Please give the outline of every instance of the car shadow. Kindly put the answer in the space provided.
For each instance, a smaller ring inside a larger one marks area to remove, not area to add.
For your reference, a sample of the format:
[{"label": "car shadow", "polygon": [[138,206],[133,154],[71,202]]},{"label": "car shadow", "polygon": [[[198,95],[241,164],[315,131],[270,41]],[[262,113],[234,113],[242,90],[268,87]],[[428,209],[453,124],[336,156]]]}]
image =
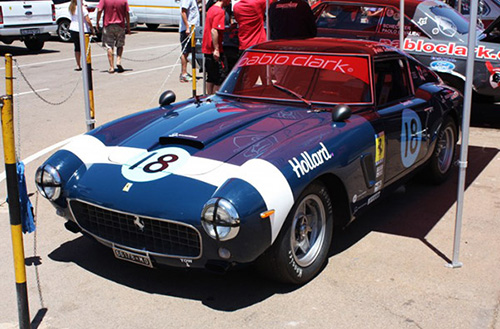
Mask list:
[{"label": "car shadow", "polygon": [[178,32],[178,26],[170,25],[162,25],[164,24],[159,25],[156,29],[151,29],[149,28],[145,25],[140,24],[133,30],[137,31],[141,31],[158,32]]},{"label": "car shadow", "polygon": [[[457,198],[459,169],[454,166],[450,178],[444,183],[437,186],[426,184],[424,179],[413,179],[372,207],[369,212],[362,215],[338,234],[337,234],[330,250],[330,256],[340,253],[354,245],[371,232],[376,232],[417,239],[430,249],[439,257],[450,263],[451,261],[444,251],[438,249],[426,240],[426,236],[456,202]],[[469,146],[468,153],[469,160],[466,175],[465,189],[467,189],[483,170],[496,156],[500,150],[495,148],[486,148],[474,146]],[[450,249],[453,243],[450,239]]]},{"label": "car shadow", "polygon": [[[51,259],[58,262],[74,263],[88,271],[119,284],[145,292],[201,301],[206,306],[219,311],[232,311],[239,310],[260,302],[275,294],[285,294],[300,288],[299,286],[280,284],[264,278],[251,266],[234,269],[223,274],[219,274],[203,270],[169,268],[151,269],[116,259],[110,249],[80,235],[73,240],[64,243],[47,255]],[[397,235],[422,240],[424,248],[429,248],[435,252],[437,256],[449,261],[448,257],[425,239],[430,230],[434,227],[455,202],[456,198],[458,169],[454,168],[452,175],[447,182],[439,186],[422,185],[416,178],[372,208],[370,212],[359,218],[337,235],[331,248],[330,257],[352,247],[370,232],[378,232]],[[469,157],[474,159],[468,166],[466,184],[467,188],[494,157],[498,153],[498,149],[470,146]],[[421,209],[426,209],[424,217]]]},{"label": "car shadow", "polygon": [[471,111],[471,118],[470,123],[471,127],[491,128],[500,129],[500,103],[473,103]]},{"label": "car shadow", "polygon": [[236,268],[221,274],[198,269],[164,268],[151,269],[114,258],[112,250],[84,236],[80,236],[74,240],[64,243],[48,255],[50,259],[60,262],[74,263],[88,271],[119,284],[141,291],[150,293],[200,301],[206,306],[216,310],[225,311],[232,311],[239,310],[260,302],[275,294],[287,293],[299,288],[298,286],[283,284],[271,281],[259,275],[253,267]]},{"label": "car shadow", "polygon": [[55,50],[47,49],[47,43],[41,51],[37,52],[32,51],[26,48],[23,43],[15,41],[14,41],[13,45],[0,45],[0,56],[5,56],[5,54],[11,54],[14,56],[22,56],[29,55],[42,54],[55,53],[60,52],[59,50]]}]

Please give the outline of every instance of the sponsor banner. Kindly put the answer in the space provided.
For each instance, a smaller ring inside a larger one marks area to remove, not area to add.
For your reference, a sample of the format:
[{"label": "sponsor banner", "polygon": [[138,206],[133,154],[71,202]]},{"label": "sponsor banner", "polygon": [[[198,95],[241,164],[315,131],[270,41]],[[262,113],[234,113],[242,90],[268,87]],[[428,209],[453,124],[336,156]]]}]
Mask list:
[{"label": "sponsor banner", "polygon": [[[467,57],[468,50],[466,46],[462,44],[458,44],[454,42],[446,43],[435,43],[427,41],[422,39],[418,40],[405,39],[404,44],[404,51],[427,53],[434,53],[442,55],[446,55],[462,57]],[[500,49],[495,49],[489,48],[484,45],[479,45],[475,48],[476,58],[480,59],[493,60],[500,60]]]},{"label": "sponsor banner", "polygon": [[330,70],[349,75],[359,79],[369,84],[369,65],[367,56],[342,56],[332,55],[310,54],[276,53],[268,53],[246,52],[238,63],[238,67],[247,66],[274,65],[282,66],[284,65],[291,66],[306,67],[326,70]]}]

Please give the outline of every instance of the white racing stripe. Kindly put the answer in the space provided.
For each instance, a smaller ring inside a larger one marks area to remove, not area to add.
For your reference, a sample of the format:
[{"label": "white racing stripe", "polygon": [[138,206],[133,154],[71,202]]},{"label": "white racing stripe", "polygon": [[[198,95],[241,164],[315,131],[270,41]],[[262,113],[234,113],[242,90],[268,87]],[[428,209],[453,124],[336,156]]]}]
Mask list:
[{"label": "white racing stripe", "polygon": [[[174,174],[200,181],[218,187],[231,178],[239,178],[251,184],[261,195],[268,210],[274,209],[275,213],[271,216],[272,242],[275,240],[294,202],[293,194],[288,182],[279,169],[269,162],[261,159],[253,159],[246,162],[241,166],[234,165],[219,161],[195,156],[191,156],[182,168],[174,172]],[[107,147],[96,138],[89,135],[82,135],[77,137],[63,148],[73,153],[78,157],[88,166],[97,163],[105,163],[119,165],[125,164],[129,159],[148,151],[144,149],[123,147]]]}]

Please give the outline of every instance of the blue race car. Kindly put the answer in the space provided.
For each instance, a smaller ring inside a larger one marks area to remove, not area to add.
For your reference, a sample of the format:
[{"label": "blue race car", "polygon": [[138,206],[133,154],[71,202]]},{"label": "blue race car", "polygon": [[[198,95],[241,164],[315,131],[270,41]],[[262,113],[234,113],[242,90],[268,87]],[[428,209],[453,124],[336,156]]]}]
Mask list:
[{"label": "blue race car", "polygon": [[216,95],[191,99],[175,103],[175,94],[166,91],[160,99],[161,106],[116,120],[78,137],[53,155],[36,171],[36,183],[40,191],[67,220],[66,227],[75,232],[80,231],[111,248],[117,258],[152,267],[165,265],[170,266],[215,269],[227,269],[234,265],[254,263],[277,280],[299,284],[312,280],[327,261],[333,230],[343,226],[420,167],[430,180],[439,183],[446,179],[452,166],[458,134],[462,97],[460,93],[444,84],[436,74],[396,48],[369,41],[316,38],[304,40],[278,40],[257,45],[244,53]]}]

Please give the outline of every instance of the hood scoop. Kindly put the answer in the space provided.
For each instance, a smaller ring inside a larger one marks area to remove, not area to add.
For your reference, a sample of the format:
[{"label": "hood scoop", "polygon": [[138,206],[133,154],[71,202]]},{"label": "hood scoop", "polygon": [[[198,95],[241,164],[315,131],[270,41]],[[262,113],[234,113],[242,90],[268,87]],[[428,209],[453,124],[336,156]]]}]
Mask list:
[{"label": "hood scoop", "polygon": [[167,136],[163,136],[159,138],[159,144],[162,145],[181,145],[190,146],[200,150],[204,148],[205,146],[206,145],[202,142],[198,140],[192,139],[198,137],[194,136],[178,134],[172,134],[174,135]]}]

